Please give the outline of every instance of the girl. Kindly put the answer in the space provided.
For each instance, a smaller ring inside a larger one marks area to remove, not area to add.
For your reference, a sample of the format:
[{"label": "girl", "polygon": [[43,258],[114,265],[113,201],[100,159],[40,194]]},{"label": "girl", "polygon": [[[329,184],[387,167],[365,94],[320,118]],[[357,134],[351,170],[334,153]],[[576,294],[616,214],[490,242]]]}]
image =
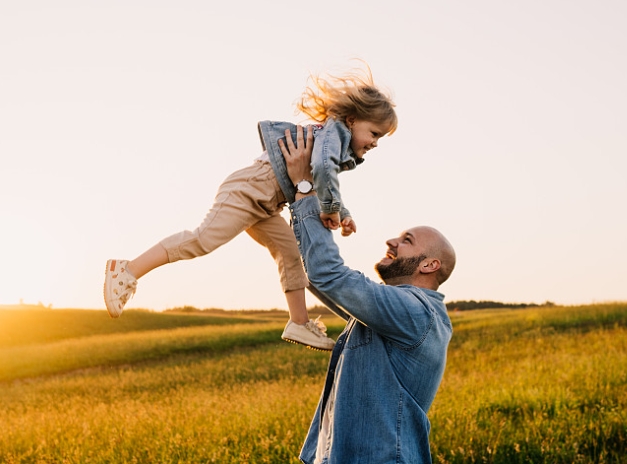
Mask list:
[{"label": "girl", "polygon": [[319,318],[310,321],[307,311],[304,290],[308,284],[293,232],[280,213],[284,205],[294,201],[296,191],[304,193],[316,190],[321,206],[321,220],[328,229],[340,229],[344,237],[356,231],[356,225],[341,199],[337,174],[342,171],[353,169],[363,162],[365,153],[376,146],[379,138],[396,130],[397,118],[392,100],[374,86],[370,69],[352,71],[342,76],[311,77],[312,85],[307,86],[296,108],[319,124],[306,128],[313,131],[314,141],[312,157],[313,184],[305,179],[293,185],[289,178],[279,144],[288,132],[295,141],[297,125],[285,122],[264,121],[257,123],[264,152],[253,164],[230,175],[219,188],[213,204],[201,225],[194,231],[183,231],[166,238],[131,261],[114,259],[107,262],[105,274],[104,293],[105,303],[110,316],[116,318],[120,316],[126,303],[135,293],[138,279],[161,265],[208,254],[244,231],[268,249],[278,266],[281,284],[286,297],[290,318],[282,335],[283,340],[302,344],[312,349],[331,350],[335,342],[326,335],[326,328]]}]

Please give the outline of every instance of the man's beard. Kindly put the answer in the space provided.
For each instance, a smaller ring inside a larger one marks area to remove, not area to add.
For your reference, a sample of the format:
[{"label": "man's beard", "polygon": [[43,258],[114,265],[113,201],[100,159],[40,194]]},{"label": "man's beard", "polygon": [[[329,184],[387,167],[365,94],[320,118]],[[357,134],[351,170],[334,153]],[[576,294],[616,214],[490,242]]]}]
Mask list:
[{"label": "man's beard", "polygon": [[375,266],[375,270],[383,281],[387,282],[395,278],[408,276],[412,276],[422,261],[426,259],[426,255],[418,255],[420,256],[405,258],[407,257],[398,258],[394,259],[391,263],[387,264],[377,263]]}]

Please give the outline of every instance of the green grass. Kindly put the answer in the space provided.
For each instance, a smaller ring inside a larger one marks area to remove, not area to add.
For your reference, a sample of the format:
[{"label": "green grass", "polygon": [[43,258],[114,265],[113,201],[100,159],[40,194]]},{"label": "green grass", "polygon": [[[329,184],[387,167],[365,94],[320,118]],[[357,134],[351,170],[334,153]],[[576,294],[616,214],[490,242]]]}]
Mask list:
[{"label": "green grass", "polygon": [[[2,398],[3,420],[10,424],[0,438],[0,462],[138,462],[142,463],[209,462],[226,463],[249,462],[294,462],[321,385],[319,378],[326,365],[325,356],[289,346],[283,342],[252,349],[238,349],[227,355],[206,356],[188,355],[175,356],[157,364],[151,363],[114,369],[100,369],[16,384],[4,389]],[[300,351],[295,360],[294,350]]]},{"label": "green grass", "polygon": [[[329,354],[314,352],[279,340],[287,315],[221,316],[163,314],[130,310],[117,320],[110,320],[104,311],[0,311],[0,463],[295,463],[321,390]],[[431,440],[434,463],[627,463],[627,303],[514,310],[471,311],[452,314],[454,333],[442,386],[429,414],[432,424]],[[342,328],[341,320],[325,315],[330,334],[336,336]],[[28,330],[32,324],[40,324],[37,330]]]},{"label": "green grass", "polygon": [[[187,315],[168,313],[159,313],[142,310],[125,310],[123,317],[116,319],[110,319],[106,311],[67,310],[50,310],[0,311],[0,348],[11,346],[20,346],[30,344],[39,344],[83,337],[155,330],[167,330],[175,328],[205,326],[225,325],[260,322],[269,320],[270,316],[264,317],[258,313],[253,317],[226,317],[222,315],[206,315],[202,317],[191,317]],[[274,320],[287,320],[287,312],[281,317]]]},{"label": "green grass", "polygon": [[482,462],[505,463],[627,463],[627,304],[609,304],[592,306],[509,311],[477,311],[452,315],[455,331],[449,352],[447,371],[431,412],[434,461],[442,463],[467,463]]}]

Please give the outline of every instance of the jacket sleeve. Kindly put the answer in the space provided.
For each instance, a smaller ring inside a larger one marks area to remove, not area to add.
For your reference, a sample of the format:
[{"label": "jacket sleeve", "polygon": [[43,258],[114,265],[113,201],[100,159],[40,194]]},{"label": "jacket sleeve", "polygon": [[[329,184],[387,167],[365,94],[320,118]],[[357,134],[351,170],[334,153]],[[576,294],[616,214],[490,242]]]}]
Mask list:
[{"label": "jacket sleeve", "polygon": [[312,161],[311,161],[314,184],[320,203],[321,211],[325,213],[334,213],[342,211],[342,203],[338,175],[341,170],[341,153],[347,148],[343,146],[347,143],[341,135],[339,126],[330,120],[320,131],[315,140],[312,155]]},{"label": "jacket sleeve", "polygon": [[351,215],[348,209],[346,209],[342,203],[340,211],[340,220],[342,220],[347,217]]}]

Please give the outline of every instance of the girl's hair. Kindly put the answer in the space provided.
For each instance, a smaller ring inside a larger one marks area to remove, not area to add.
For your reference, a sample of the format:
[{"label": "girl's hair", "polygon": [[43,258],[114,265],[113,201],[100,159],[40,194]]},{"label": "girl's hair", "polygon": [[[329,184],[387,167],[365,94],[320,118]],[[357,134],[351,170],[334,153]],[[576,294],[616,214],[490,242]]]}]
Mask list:
[{"label": "girl's hair", "polygon": [[353,116],[361,120],[365,120],[388,125],[389,129],[388,134],[392,134],[396,130],[398,122],[394,108],[395,106],[390,97],[375,87],[370,69],[364,62],[366,69],[356,68],[340,76],[328,75],[324,77],[309,75],[313,85],[308,85],[296,105],[298,110],[305,114],[315,121],[323,123],[330,117],[344,122],[347,116]]}]

